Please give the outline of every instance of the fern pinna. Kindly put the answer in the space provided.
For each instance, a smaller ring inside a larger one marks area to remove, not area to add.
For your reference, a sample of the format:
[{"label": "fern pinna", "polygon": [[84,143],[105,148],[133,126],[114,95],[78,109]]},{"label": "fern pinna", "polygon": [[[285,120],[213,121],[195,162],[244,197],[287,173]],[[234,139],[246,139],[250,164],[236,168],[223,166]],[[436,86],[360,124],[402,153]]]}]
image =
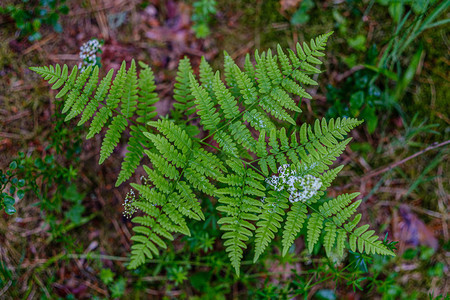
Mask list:
[{"label": "fern pinna", "polygon": [[362,122],[352,118],[322,119],[310,124],[297,125],[300,110],[301,97],[311,99],[305,88],[317,84],[312,75],[320,73],[318,69],[330,32],[296,46],[295,51],[278,46],[276,55],[270,50],[260,53],[256,51],[254,60],[247,54],[243,70],[225,53],[224,72],[214,71],[203,57],[196,77],[189,59],[185,58],[180,61],[174,89],[174,104],[170,116],[155,121],[156,113],[153,106],[158,100],[152,70],[142,62],[139,77],[133,60],[128,70],[124,62],[113,80],[113,69],[98,83],[98,69],[88,69],[79,75],[75,66],[69,76],[67,65],[30,68],[53,84],[53,89],[63,88],[56,97],[64,97],[64,109],[68,120],[82,114],[79,126],[92,118],[87,139],[107,127],[100,154],[100,163],[110,156],[126,128],[130,131],[127,154],[117,181],[117,186],[132,176],[145,153],[151,164],[143,167],[148,176],[142,182],[130,184],[139,193],[128,204],[143,212],[131,220],[135,223],[130,268],[135,268],[157,255],[177,233],[190,235],[187,219],[204,220],[201,202],[216,199],[222,216],[218,222],[223,233],[224,246],[237,273],[246,248],[250,240],[254,241],[254,262],[262,254],[277,235],[281,237],[282,253],[286,255],[302,228],[306,228],[306,242],[310,253],[323,235],[323,245],[327,255],[343,255],[346,246],[355,251],[388,255],[394,255],[366,225],[358,226],[361,216],[355,213],[362,200],[354,200],[359,193],[343,194],[331,200],[324,199],[325,192],[343,166],[329,169],[351,140],[344,136]]}]

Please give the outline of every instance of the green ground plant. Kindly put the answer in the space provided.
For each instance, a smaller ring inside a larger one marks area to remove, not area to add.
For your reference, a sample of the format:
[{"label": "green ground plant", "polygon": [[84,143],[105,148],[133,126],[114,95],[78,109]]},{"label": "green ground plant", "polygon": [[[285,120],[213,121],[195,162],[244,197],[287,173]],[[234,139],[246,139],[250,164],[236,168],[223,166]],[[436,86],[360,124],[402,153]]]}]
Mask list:
[{"label": "green ground plant", "polygon": [[16,210],[14,206],[16,201],[15,197],[16,195],[18,199],[22,199],[24,197],[25,191],[24,193],[25,180],[20,178],[20,176],[17,171],[18,167],[20,168],[21,164],[20,158],[16,160],[11,161],[8,170],[0,170],[0,192],[1,190],[0,199],[0,211],[3,210],[9,215],[15,214]]},{"label": "green ground plant", "polygon": [[210,24],[213,18],[212,17],[217,13],[216,4],[217,4],[215,0],[198,0],[193,3],[193,13],[191,18],[194,24],[192,28],[197,38],[204,38],[210,35]]},{"label": "green ground plant", "polygon": [[[26,155],[22,152],[9,164],[9,170],[0,173],[2,196],[3,204],[6,212],[11,215],[16,212],[13,206],[16,199],[21,200],[26,194],[38,200],[32,206],[39,206],[45,223],[49,224],[50,239],[64,239],[67,230],[87,222],[91,218],[83,218],[84,207],[81,203],[85,196],[78,192],[75,180],[78,176],[76,165],[79,161],[79,155],[81,151],[81,139],[82,127],[77,127],[73,130],[69,130],[69,125],[64,122],[63,115],[58,112],[53,116],[55,121],[54,129],[49,137],[51,143],[45,148],[46,155],[40,158],[35,152]],[[59,111],[61,103],[57,103],[57,108]]]},{"label": "green ground plant", "polygon": [[[328,257],[343,256],[345,248],[368,254],[394,255],[392,249],[382,242],[367,225],[359,225],[361,214],[355,214],[361,200],[353,201],[360,193],[342,194],[333,199],[324,199],[325,192],[344,165],[329,169],[351,140],[344,135],[362,122],[354,118],[318,119],[311,125],[305,123],[297,125],[300,109],[296,99],[300,97],[311,98],[304,87],[318,84],[310,77],[321,72],[313,65],[320,65],[330,32],[296,46],[296,52],[278,46],[276,55],[271,51],[255,52],[254,63],[248,54],[243,69],[239,68],[229,55],[225,53],[224,82],[219,71],[214,71],[203,57],[199,69],[199,78],[194,75],[189,59],[185,58],[180,61],[174,90],[174,117],[168,116],[153,121],[157,114],[154,105],[158,100],[153,73],[149,66],[140,62],[139,76],[134,59],[127,70],[125,61],[114,78],[111,69],[98,85],[99,67],[89,67],[79,75],[76,65],[69,73],[68,65],[30,68],[52,84],[52,89],[60,89],[57,98],[64,98],[63,112],[67,121],[81,115],[78,125],[82,125],[92,118],[87,139],[107,128],[100,152],[100,165],[110,156],[127,129],[130,136],[125,157],[115,185],[119,185],[129,179],[146,155],[152,166],[142,165],[147,175],[140,184],[130,183],[134,190],[127,197],[125,214],[131,216],[140,211],[132,220],[135,224],[131,257],[128,267],[134,269],[160,254],[158,248],[165,249],[177,234],[192,236],[187,220],[206,220],[202,207],[211,202],[221,216],[217,222],[224,233],[221,238],[232,265],[238,275],[244,251],[251,244],[254,248],[255,263],[278,233],[282,239],[282,254],[286,255],[304,226],[308,252],[312,252],[321,239]],[[183,269],[176,268],[171,271],[176,282],[183,279]]]},{"label": "green ground plant", "polygon": [[[380,4],[389,7],[389,11],[396,24],[390,37],[384,44],[385,48],[381,54],[379,50],[380,46],[372,45],[366,53],[365,61],[362,65],[365,69],[356,72],[350,77],[339,88],[328,85],[327,100],[331,106],[326,114],[330,117],[345,116],[365,119],[369,133],[373,133],[377,128],[381,117],[385,119],[391,116],[393,111],[399,114],[405,122],[409,121],[403,109],[399,103],[405,95],[417,71],[420,67],[424,52],[422,44],[418,44],[416,50],[405,61],[404,54],[424,31],[433,28],[444,25],[450,21],[448,18],[437,21],[450,5],[447,1],[376,1]],[[366,51],[366,40],[364,34],[349,40],[349,43],[355,50]],[[333,15],[340,25],[339,29],[342,34],[346,34],[345,19],[336,11]],[[346,62],[353,68],[356,64],[356,55],[347,58]]]},{"label": "green ground plant", "polygon": [[52,27],[54,31],[60,33],[63,29],[59,20],[62,15],[67,15],[69,11],[69,7],[65,4],[66,0],[42,0],[36,1],[24,0],[19,4],[13,4],[5,5],[0,7],[0,14],[1,14],[11,17],[14,21],[17,28],[20,32],[20,36],[24,37],[28,37],[28,40],[33,42],[41,39],[42,35],[40,32],[42,25],[48,25]]}]

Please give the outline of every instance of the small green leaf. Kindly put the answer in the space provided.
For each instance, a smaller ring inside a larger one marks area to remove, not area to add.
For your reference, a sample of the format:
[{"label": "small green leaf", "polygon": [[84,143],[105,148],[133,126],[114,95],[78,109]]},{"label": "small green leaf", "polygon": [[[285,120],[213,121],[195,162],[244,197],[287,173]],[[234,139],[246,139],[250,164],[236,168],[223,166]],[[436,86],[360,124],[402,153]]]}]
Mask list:
[{"label": "small green leaf", "polygon": [[12,195],[16,192],[16,187],[15,186],[11,186],[10,189],[9,193]]},{"label": "small green leaf", "polygon": [[377,118],[375,107],[368,106],[362,111],[361,116],[365,121],[366,119],[367,126],[369,133],[373,133],[377,127],[378,121],[378,116]]},{"label": "small green leaf", "polygon": [[25,184],[25,180],[24,179],[20,179],[19,181],[18,179],[18,187],[23,187]]},{"label": "small green leaf", "polygon": [[351,95],[350,104],[350,108],[355,110],[359,110],[363,105],[365,101],[364,91],[359,91]]},{"label": "small green leaf", "polygon": [[76,204],[67,212],[65,214],[66,217],[72,222],[76,225],[81,224],[82,220],[82,213],[83,213],[85,209],[83,205],[79,204]]},{"label": "small green leaf", "polygon": [[423,247],[421,250],[420,255],[420,259],[424,261],[429,261],[432,256],[434,255],[435,251],[433,248],[429,247]]},{"label": "small green leaf", "polygon": [[23,190],[18,190],[17,192],[17,196],[20,200],[21,199],[24,197],[25,193]]},{"label": "small green leaf", "polygon": [[107,285],[114,281],[114,279],[115,273],[110,270],[112,269],[102,269],[100,273],[100,278],[104,284],[105,283]]},{"label": "small green leaf", "polygon": [[360,34],[353,38],[349,38],[348,41],[349,46],[359,51],[365,51],[366,49],[366,45],[365,47],[366,42],[366,38],[364,35]]},{"label": "small green leaf", "polygon": [[44,163],[41,158],[37,158],[34,162],[35,167],[36,167],[41,170],[45,169],[45,167]]},{"label": "small green leaf", "polygon": [[12,206],[7,205],[5,208],[5,212],[9,215],[11,215],[15,213],[16,213],[16,209]]},{"label": "small green leaf", "polygon": [[389,5],[388,9],[389,13],[396,23],[400,23],[399,22],[402,17],[404,9],[404,7],[403,3],[394,1],[394,2]]},{"label": "small green leaf", "polygon": [[320,290],[314,295],[314,299],[323,300],[333,300],[337,299],[336,295],[333,290],[327,289],[324,289]]},{"label": "small green leaf", "polygon": [[15,170],[17,167],[17,162],[16,161],[12,161],[9,166],[9,167],[11,170]]},{"label": "small green leaf", "polygon": [[13,206],[15,203],[15,199],[12,197],[8,195],[7,194],[4,198],[3,202],[5,206]]},{"label": "small green leaf", "polygon": [[62,195],[65,200],[68,200],[75,203],[81,202],[84,198],[84,194],[80,194],[77,190],[77,186],[73,184],[71,185],[70,185]]},{"label": "small green leaf", "polygon": [[126,286],[126,282],[124,278],[121,278],[117,280],[110,288],[112,298],[119,298],[123,296],[125,291]]},{"label": "small green leaf", "polygon": [[36,19],[32,22],[32,26],[34,31],[38,31],[40,29],[41,25],[41,21],[40,19]]}]

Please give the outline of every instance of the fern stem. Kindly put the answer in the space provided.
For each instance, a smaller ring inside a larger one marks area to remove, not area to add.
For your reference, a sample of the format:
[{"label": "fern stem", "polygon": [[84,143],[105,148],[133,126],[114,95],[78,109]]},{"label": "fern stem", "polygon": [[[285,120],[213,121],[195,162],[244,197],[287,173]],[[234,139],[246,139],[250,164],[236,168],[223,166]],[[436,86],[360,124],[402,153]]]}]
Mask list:
[{"label": "fern stem", "polygon": [[251,105],[246,108],[235,117],[226,122],[224,125],[219,128],[215,130],[207,136],[200,141],[203,141],[215,134],[217,132],[221,130],[225,127],[227,126],[231,123],[235,121],[239,118],[247,111],[251,109],[257,102],[256,100],[255,102],[251,104]]},{"label": "fern stem", "polygon": [[248,165],[254,169],[257,172],[263,176],[265,176],[265,174],[260,170],[251,164],[251,162],[248,162],[241,158],[236,156],[231,155],[230,153],[226,152],[218,147],[212,145],[207,143],[202,140],[200,141],[198,141],[202,144],[210,147],[215,149],[220,152],[229,157],[234,158],[239,160],[246,165]]}]

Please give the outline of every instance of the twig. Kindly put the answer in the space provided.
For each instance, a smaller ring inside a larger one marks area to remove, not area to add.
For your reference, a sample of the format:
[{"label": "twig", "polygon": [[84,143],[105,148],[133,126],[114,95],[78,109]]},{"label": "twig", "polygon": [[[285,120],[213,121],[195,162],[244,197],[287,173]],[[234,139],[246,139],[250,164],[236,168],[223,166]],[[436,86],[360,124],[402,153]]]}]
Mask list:
[{"label": "twig", "polygon": [[435,211],[430,210],[423,208],[418,207],[411,205],[405,204],[404,202],[394,201],[380,201],[375,204],[375,205],[386,206],[396,206],[405,205],[410,208],[410,209],[419,213],[425,214],[435,218],[441,219],[445,216],[443,214]]},{"label": "twig", "polygon": [[18,119],[20,119],[31,114],[29,110],[25,110],[25,111],[20,112],[15,115],[5,118],[3,122],[6,123],[8,123],[14,121]]},{"label": "twig", "polygon": [[56,54],[54,55],[49,55],[48,58],[53,61],[76,61],[80,60],[80,59],[79,55],[73,54]]},{"label": "twig", "polygon": [[450,140],[446,141],[438,144],[434,143],[428,147],[412,155],[394,163],[388,166],[383,168],[369,173],[361,178],[361,181],[384,173],[391,170],[400,165],[406,162],[431,150],[450,144]]},{"label": "twig", "polygon": [[443,185],[442,175],[443,173],[443,168],[441,164],[438,168],[438,175],[436,178],[437,183],[438,187],[438,192],[439,196],[438,203],[438,207],[441,212],[442,216],[442,226],[443,230],[444,240],[447,241],[449,240],[449,229],[447,224],[448,214],[448,208],[447,210],[449,196],[446,192]]},{"label": "twig", "polygon": [[339,82],[350,76],[354,73],[365,68],[365,67],[361,65],[356,65],[358,66],[355,66],[349,70],[343,73],[336,76],[335,81],[338,82]]},{"label": "twig", "polygon": [[47,43],[57,37],[58,36],[54,33],[53,33],[48,36],[40,41],[34,44],[28,48],[23,51],[23,55],[25,55],[35,50],[40,48]]},{"label": "twig", "polygon": [[113,256],[109,255],[93,254],[87,253],[89,254],[67,254],[66,256],[67,258],[76,259],[99,259],[103,260],[120,261],[127,261],[130,259],[127,257]]},{"label": "twig", "polygon": [[50,299],[51,299],[51,297],[48,290],[38,277],[37,278],[36,274],[33,274],[33,279],[41,288],[44,292],[47,298]]},{"label": "twig", "polygon": [[8,290],[12,283],[12,280],[9,280],[8,282],[0,292],[0,296],[1,296]]}]

